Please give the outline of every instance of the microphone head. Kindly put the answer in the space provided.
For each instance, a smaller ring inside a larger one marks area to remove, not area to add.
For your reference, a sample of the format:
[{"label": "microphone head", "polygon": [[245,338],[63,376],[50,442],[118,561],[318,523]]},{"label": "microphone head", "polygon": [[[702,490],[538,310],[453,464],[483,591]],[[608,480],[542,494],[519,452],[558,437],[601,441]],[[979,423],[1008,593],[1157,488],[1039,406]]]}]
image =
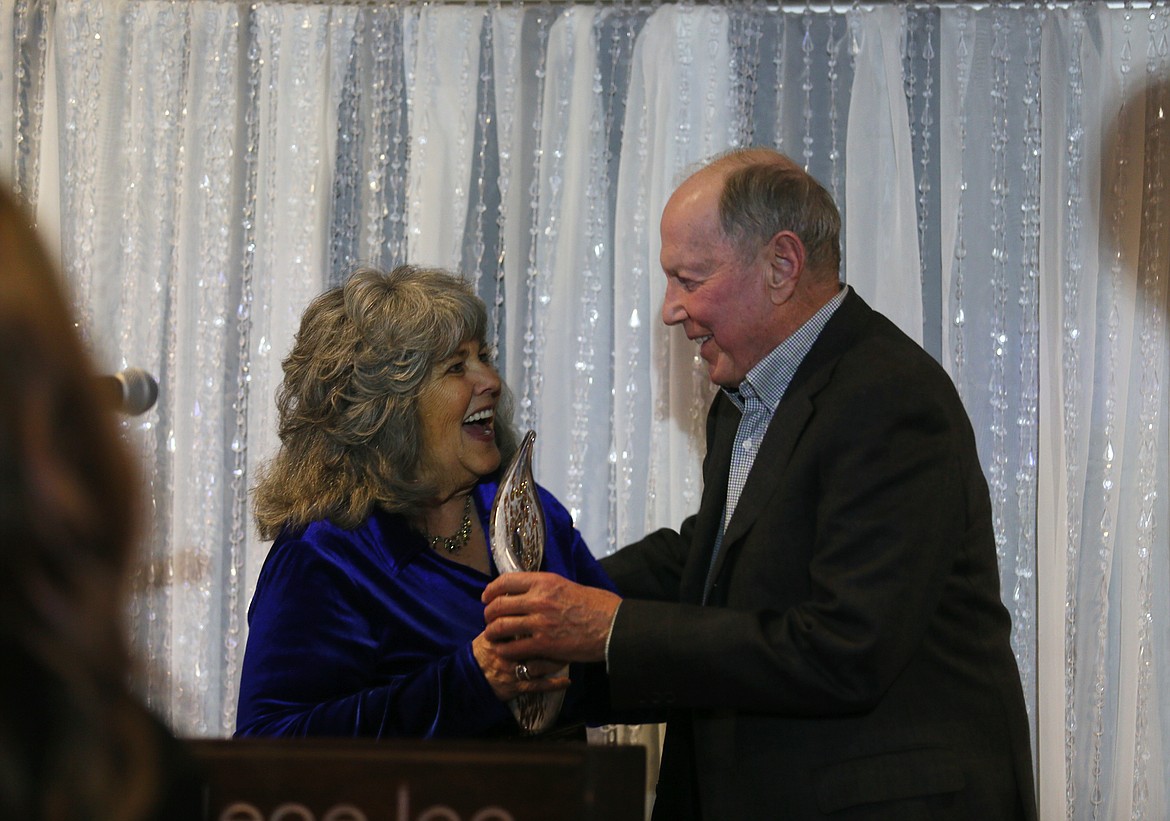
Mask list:
[{"label": "microphone head", "polygon": [[120,389],[117,405],[117,409],[121,412],[128,415],[139,415],[148,411],[155,403],[158,397],[159,386],[154,377],[141,368],[132,367],[127,368],[116,374],[111,378],[117,382]]}]

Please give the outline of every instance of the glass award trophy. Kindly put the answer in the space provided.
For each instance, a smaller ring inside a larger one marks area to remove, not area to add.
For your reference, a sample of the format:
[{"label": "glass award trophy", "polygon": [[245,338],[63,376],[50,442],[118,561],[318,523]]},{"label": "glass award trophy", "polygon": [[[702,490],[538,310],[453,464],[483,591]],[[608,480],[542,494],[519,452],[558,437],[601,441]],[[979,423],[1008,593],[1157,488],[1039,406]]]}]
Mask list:
[{"label": "glass award trophy", "polygon": [[[539,570],[543,560],[546,531],[543,513],[536,490],[532,469],[532,452],[536,434],[529,430],[500,482],[490,515],[490,530],[493,559],[500,573]],[[555,692],[522,694],[510,702],[512,712],[524,732],[531,734],[539,733],[553,725],[560,711],[565,690]],[[567,666],[555,675],[567,675]]]}]

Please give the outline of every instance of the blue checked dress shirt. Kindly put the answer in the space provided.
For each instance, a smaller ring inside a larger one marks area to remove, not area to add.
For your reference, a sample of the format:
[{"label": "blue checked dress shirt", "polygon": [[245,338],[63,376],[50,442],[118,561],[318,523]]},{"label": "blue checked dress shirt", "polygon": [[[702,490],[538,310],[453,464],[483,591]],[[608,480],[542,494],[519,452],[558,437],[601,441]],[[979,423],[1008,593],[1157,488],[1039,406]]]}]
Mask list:
[{"label": "blue checked dress shirt", "polygon": [[724,516],[713,548],[704,591],[704,604],[712,584],[715,562],[722,545],[723,536],[755,460],[761,442],[776,410],[797,369],[810,350],[829,319],[843,301],[847,291],[842,287],[837,294],[790,336],[782,342],[750,370],[737,389],[723,389],[725,394],[742,413],[733,446]]}]

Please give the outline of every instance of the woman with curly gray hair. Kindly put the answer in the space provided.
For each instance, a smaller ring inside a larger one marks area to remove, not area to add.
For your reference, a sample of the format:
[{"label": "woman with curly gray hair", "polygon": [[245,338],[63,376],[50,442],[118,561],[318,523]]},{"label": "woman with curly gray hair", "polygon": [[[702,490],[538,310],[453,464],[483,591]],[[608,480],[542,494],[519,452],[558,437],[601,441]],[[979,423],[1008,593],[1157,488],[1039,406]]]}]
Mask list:
[{"label": "woman with curly gray hair", "polygon": [[[249,636],[243,664],[237,726],[237,736],[472,737],[520,733],[506,702],[523,693],[549,692],[569,687],[558,661],[532,660],[523,681],[483,635],[482,591],[497,571],[491,558],[487,522],[502,466],[517,448],[505,391],[485,341],[487,320],[484,305],[463,279],[440,270],[401,266],[388,273],[364,268],[313,301],[304,313],[277,398],[281,447],[255,488],[254,513],[261,536],[275,540],[260,575],[249,613]],[[590,585],[613,588],[574,527],[568,512],[546,490],[538,489],[547,524],[546,569]],[[572,721],[571,698],[563,715]]]}]

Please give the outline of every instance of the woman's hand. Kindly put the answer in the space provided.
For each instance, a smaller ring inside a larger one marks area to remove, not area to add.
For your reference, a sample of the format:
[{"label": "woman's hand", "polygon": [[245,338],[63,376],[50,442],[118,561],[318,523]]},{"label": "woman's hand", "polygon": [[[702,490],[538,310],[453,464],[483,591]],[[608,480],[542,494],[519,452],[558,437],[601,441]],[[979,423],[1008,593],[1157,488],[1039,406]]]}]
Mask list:
[{"label": "woman's hand", "polygon": [[533,659],[518,663],[504,658],[498,653],[499,645],[490,642],[482,632],[472,641],[472,652],[493,691],[501,701],[508,701],[523,693],[540,693],[566,689],[570,683],[569,677],[556,675],[566,663],[542,659]]}]

